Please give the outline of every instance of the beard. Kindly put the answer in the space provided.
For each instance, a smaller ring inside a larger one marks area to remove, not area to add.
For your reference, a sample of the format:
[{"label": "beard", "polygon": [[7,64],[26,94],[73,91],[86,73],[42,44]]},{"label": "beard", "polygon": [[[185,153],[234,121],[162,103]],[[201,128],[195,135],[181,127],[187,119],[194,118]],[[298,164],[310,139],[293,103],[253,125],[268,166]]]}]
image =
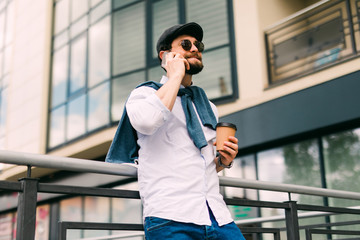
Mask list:
[{"label": "beard", "polygon": [[[190,68],[188,71],[186,68],[185,73],[192,75],[193,75],[197,74],[201,72],[204,66],[202,62],[202,61],[201,57],[197,56],[196,57],[199,61],[194,62],[196,63],[190,63],[188,60],[190,67]],[[195,57],[193,56],[188,56],[190,57],[186,57],[186,59],[188,58]]]}]

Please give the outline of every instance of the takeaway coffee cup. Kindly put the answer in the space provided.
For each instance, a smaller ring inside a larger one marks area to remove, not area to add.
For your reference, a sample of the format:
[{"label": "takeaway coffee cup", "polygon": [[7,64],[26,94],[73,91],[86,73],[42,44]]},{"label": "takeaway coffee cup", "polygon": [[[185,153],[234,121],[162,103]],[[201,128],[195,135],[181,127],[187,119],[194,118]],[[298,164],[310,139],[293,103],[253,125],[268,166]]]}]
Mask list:
[{"label": "takeaway coffee cup", "polygon": [[219,122],[216,126],[216,135],[217,133],[216,140],[216,151],[223,150],[224,145],[224,141],[228,141],[228,137],[231,136],[235,136],[235,133],[237,129],[235,124],[224,122]]}]

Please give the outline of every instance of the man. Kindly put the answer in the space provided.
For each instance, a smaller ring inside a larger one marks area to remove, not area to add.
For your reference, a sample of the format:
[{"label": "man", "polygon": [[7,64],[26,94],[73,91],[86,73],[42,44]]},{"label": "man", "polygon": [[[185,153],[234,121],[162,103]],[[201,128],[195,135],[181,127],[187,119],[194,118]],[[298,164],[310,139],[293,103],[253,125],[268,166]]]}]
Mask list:
[{"label": "man", "polygon": [[240,231],[234,223],[219,191],[219,181],[217,173],[226,167],[230,167],[238,152],[237,138],[231,136],[225,144],[225,148],[217,157],[214,148],[216,136],[215,127],[218,119],[216,107],[207,98],[202,89],[192,86],[192,76],[200,72],[203,68],[202,53],[204,46],[202,42],[203,30],[197,23],[189,23],[174,26],[166,30],[160,37],[157,44],[158,57],[164,63],[162,67],[166,70],[166,76],[162,77],[160,84],[152,82],[146,83],[132,91],[127,101],[126,106],[127,115],[132,127],[136,130],[138,148],[138,174],[139,190],[143,205],[145,234],[147,240],[180,239],[227,239],[231,240],[244,239]]}]

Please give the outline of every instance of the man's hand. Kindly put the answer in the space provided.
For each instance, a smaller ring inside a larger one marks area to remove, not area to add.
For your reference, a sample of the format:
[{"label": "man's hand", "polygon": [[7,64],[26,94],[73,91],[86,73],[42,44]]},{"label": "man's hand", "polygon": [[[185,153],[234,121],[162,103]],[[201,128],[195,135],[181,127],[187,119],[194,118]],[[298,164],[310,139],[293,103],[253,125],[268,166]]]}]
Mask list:
[{"label": "man's hand", "polygon": [[166,61],[165,70],[166,68],[167,74],[170,80],[172,77],[179,78],[182,80],[185,74],[185,70],[189,70],[190,68],[189,62],[182,56],[178,53],[170,52],[169,53],[165,55]]},{"label": "man's hand", "polygon": [[[221,162],[225,165],[229,166],[237,155],[238,151],[238,140],[236,137],[230,136],[229,136],[228,140],[230,141],[224,141],[224,150],[219,150],[219,154],[220,154],[219,158],[216,159],[217,171],[219,171],[223,169],[219,164],[218,160],[221,158]],[[213,144],[216,145],[216,143]]]},{"label": "man's hand", "polygon": [[[170,52],[167,54],[165,54],[166,61],[166,65],[164,66],[167,71],[167,75],[169,79],[156,93],[156,94],[166,107],[171,111],[174,105],[180,86],[185,75],[185,68],[190,68],[188,61],[178,53]],[[161,57],[163,57],[165,51],[161,52]]]}]

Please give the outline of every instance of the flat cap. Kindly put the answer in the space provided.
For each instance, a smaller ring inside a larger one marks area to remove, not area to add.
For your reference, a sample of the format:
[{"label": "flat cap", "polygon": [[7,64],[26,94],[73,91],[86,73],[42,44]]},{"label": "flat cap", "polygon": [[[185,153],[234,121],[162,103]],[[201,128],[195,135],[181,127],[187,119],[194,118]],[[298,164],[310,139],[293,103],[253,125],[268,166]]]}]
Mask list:
[{"label": "flat cap", "polygon": [[159,55],[159,53],[162,49],[162,47],[171,44],[173,40],[177,37],[181,35],[188,35],[194,37],[199,41],[202,41],[203,37],[203,30],[200,25],[194,22],[190,22],[190,23],[176,25],[169,28],[165,30],[158,40],[156,47],[157,52]]}]

